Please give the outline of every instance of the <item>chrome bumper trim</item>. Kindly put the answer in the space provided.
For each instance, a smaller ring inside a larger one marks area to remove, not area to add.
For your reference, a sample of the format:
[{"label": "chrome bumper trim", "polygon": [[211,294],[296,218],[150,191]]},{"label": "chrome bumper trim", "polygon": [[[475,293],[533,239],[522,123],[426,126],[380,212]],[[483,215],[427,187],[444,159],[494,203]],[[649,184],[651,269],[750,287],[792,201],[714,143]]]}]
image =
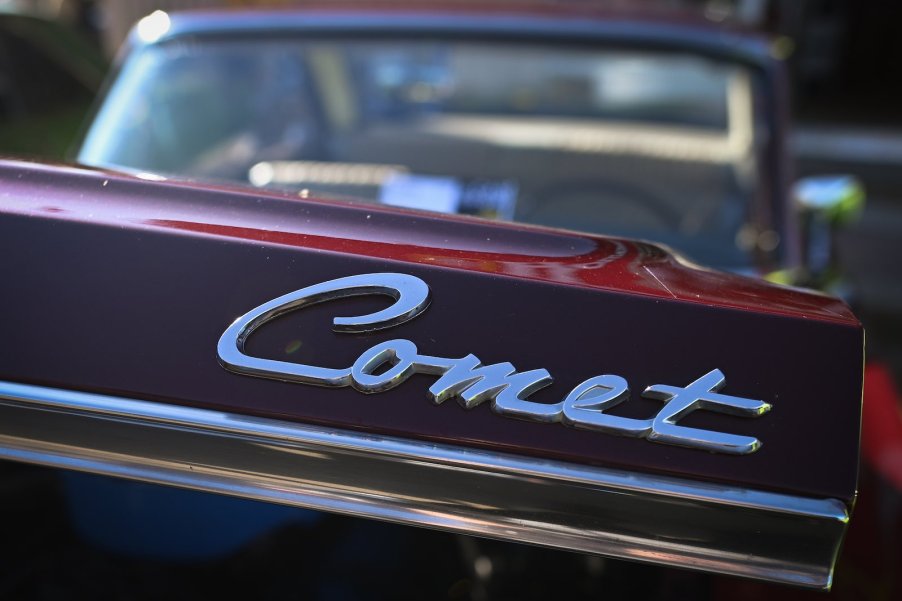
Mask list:
[{"label": "chrome bumper trim", "polygon": [[848,519],[846,505],[836,500],[807,498],[680,479],[503,454],[116,397],[0,381],[0,458],[73,469],[445,530],[822,589],[830,587],[833,566]]}]

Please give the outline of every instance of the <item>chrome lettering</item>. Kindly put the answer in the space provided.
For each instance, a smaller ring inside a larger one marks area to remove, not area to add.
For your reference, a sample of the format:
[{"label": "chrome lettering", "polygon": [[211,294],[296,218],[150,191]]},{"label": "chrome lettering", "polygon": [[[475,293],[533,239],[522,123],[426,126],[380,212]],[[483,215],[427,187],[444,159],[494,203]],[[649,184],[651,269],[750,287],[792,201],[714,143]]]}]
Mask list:
[{"label": "chrome lettering", "polygon": [[574,388],[564,401],[563,412],[563,422],[574,427],[633,437],[646,437],[652,432],[653,419],[641,420],[605,414],[604,410],[612,408],[627,400],[630,393],[626,380],[619,376],[607,374],[588,379]]},{"label": "chrome lettering", "polygon": [[220,362],[226,369],[248,375],[321,386],[344,387],[350,384],[351,369],[334,369],[248,356],[244,352],[245,342],[252,333],[266,322],[292,311],[330,300],[365,295],[379,294],[391,297],[396,301],[386,309],[364,316],[338,317],[333,320],[333,329],[338,332],[360,333],[393,327],[414,318],[426,309],[430,301],[429,288],[422,280],[411,275],[392,273],[378,273],[345,277],[310,286],[279,297],[257,307],[239,318],[228,327],[219,340],[217,350]]},{"label": "chrome lettering", "polygon": [[479,359],[471,354],[454,362],[450,369],[428,389],[436,405],[449,398],[456,396],[463,407],[470,409],[487,400],[495,399],[500,392],[520,382],[516,394],[525,393],[525,388],[539,381],[551,380],[550,374],[544,370],[538,370],[542,373],[527,372],[529,381],[520,383],[523,374],[518,374],[511,363],[483,365]]},{"label": "chrome lettering", "polygon": [[664,401],[665,405],[654,419],[651,433],[647,436],[650,441],[685,445],[687,441],[691,441],[691,447],[743,455],[754,451],[762,444],[754,437],[741,436],[677,425],[677,421],[699,408],[744,417],[758,417],[771,409],[771,405],[762,401],[743,398],[717,393],[725,384],[725,375],[718,369],[714,369],[684,388],[662,385],[649,386],[642,394],[643,397]]},{"label": "chrome lettering", "polygon": [[333,329],[338,332],[359,333],[388,328],[403,324],[425,311],[430,301],[429,288],[421,279],[406,274],[376,273],[342,278],[307,287],[264,303],[236,320],[222,335],[217,348],[221,364],[228,370],[245,375],[330,387],[350,387],[367,394],[389,391],[417,373],[439,376],[427,392],[436,405],[455,397],[466,410],[490,400],[492,411],[504,416],[546,423],[560,422],[572,427],[729,454],[748,454],[760,448],[761,442],[756,438],[682,426],[677,422],[695,410],[707,410],[745,417],[758,417],[771,410],[771,405],[762,401],[721,394],[726,379],[720,370],[713,370],[683,388],[656,384],[645,389],[641,396],[665,402],[654,418],[638,419],[612,415],[605,412],[630,399],[628,383],[620,376],[609,374],[592,377],[579,384],[560,403],[531,402],[528,397],[554,381],[545,368],[519,372],[508,362],[485,365],[473,354],[455,359],[420,354],[415,343],[402,338],[380,343],[363,352],[350,368],[331,368],[253,357],[244,352],[245,341],[261,325],[285,313],[330,300],[355,296],[376,294],[390,296],[395,301],[387,308],[364,316],[338,317],[333,320]]}]

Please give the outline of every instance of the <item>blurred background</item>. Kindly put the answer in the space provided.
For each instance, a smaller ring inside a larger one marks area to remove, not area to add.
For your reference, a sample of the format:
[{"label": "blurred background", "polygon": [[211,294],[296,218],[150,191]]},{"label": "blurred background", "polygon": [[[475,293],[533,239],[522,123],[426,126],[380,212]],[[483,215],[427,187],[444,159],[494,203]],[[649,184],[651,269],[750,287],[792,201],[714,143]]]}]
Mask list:
[{"label": "blurred background", "polygon": [[[690,12],[715,25],[759,32],[771,38],[772,52],[785,61],[789,75],[789,182],[809,175],[844,174],[856,177],[864,186],[867,201],[860,215],[836,230],[836,256],[842,284],[832,290],[847,296],[867,328],[868,353],[889,365],[898,383],[902,377],[902,114],[902,79],[895,71],[902,58],[897,30],[902,18],[902,5],[844,0],[662,0],[658,2],[604,2],[613,12],[651,6],[657,11]],[[436,598],[489,598],[477,560],[492,554],[461,536],[448,546],[451,536],[373,524],[353,526],[353,520],[331,517],[326,525],[280,533],[219,563],[173,568],[164,563],[132,561],[83,547],[65,516],[55,480],[40,470],[14,466],[0,484],[0,496],[8,513],[29,518],[9,525],[7,536],[17,544],[0,549],[4,567],[0,573],[0,598],[123,598],[188,597],[215,592],[229,596],[261,594],[260,581],[268,580],[263,596],[319,596],[331,598],[374,598],[374,594],[317,588],[324,582],[340,581],[345,570],[359,570],[375,582],[388,578],[377,560],[359,557],[347,565],[346,557],[360,551],[358,538],[379,538],[388,553],[411,562],[410,579],[404,584],[382,582],[382,590],[395,590],[395,598],[412,598],[435,584]],[[0,154],[44,160],[70,160],[119,50],[135,23],[154,11],[295,5],[299,2],[220,0],[0,0]],[[605,591],[646,577],[650,568],[613,564],[554,551],[515,551],[506,546],[494,568],[518,574],[538,560],[581,582],[580,577],[601,570],[614,574]],[[694,594],[718,585],[700,585],[679,572],[657,573],[644,584]],[[434,563],[409,549],[423,547],[451,566],[447,581],[422,580]],[[534,597],[543,592],[533,581],[523,590],[517,578],[506,581],[509,595]],[[594,596],[601,592],[588,584],[570,591],[573,596]],[[336,529],[346,531],[344,546],[334,547]],[[331,575],[318,580],[309,575],[312,568]],[[892,586],[870,597],[892,598]],[[454,6],[454,0],[442,0],[441,5]]]}]

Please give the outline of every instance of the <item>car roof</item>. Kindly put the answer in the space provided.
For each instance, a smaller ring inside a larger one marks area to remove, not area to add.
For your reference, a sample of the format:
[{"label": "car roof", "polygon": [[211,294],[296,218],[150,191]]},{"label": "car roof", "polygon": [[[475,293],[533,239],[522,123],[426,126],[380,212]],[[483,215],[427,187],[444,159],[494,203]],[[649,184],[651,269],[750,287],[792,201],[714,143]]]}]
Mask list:
[{"label": "car roof", "polygon": [[768,40],[764,36],[700,18],[697,14],[683,11],[639,8],[614,10],[579,4],[480,4],[457,3],[451,5],[391,3],[387,4],[331,3],[290,8],[186,11],[167,15],[168,23],[165,32],[148,41],[133,33],[130,42],[135,45],[164,42],[186,36],[219,36],[302,33],[359,36],[394,36],[405,37],[426,36],[504,39],[512,41],[553,41],[557,43],[601,43],[638,46],[671,50],[680,49],[748,63],[765,64],[772,59]]}]

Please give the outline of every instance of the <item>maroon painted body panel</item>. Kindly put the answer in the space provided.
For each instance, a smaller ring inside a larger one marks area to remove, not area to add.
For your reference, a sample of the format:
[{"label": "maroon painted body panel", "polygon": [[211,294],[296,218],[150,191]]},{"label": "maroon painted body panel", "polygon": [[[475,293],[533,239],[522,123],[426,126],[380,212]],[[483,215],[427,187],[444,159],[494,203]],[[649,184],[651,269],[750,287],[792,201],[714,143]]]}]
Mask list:
[{"label": "maroon painted body panel", "polygon": [[[852,502],[856,488],[863,332],[846,306],[833,298],[685,265],[652,245],[536,228],[401,211],[375,206],[300,200],[255,192],[153,182],[104,172],[8,163],[0,165],[2,265],[4,331],[8,339],[0,358],[0,378],[203,407],[597,465],[608,465]],[[416,376],[393,391],[373,395],[251,378],[226,372],[217,362],[215,342],[235,317],[270,299],[305,286],[343,276],[379,271],[398,271],[422,277],[432,289],[433,303],[423,315],[397,328],[368,335],[335,334],[330,328],[331,317],[386,304],[376,298],[329,302],[285,317],[256,333],[247,347],[252,354],[331,367],[346,366],[373,343],[402,336],[415,342],[423,353],[448,357],[475,354],[486,363],[509,361],[520,370],[547,368],[556,383],[533,399],[556,402],[581,380],[603,373],[619,374],[629,381],[633,397],[614,412],[635,417],[653,416],[661,404],[638,396],[647,385],[684,385],[717,367],[726,374],[725,393],[768,401],[774,410],[755,420],[697,411],[684,424],[759,437],[765,446],[749,456],[729,456],[500,417],[484,406],[468,411],[452,403],[434,407],[424,394],[434,377]]]}]

